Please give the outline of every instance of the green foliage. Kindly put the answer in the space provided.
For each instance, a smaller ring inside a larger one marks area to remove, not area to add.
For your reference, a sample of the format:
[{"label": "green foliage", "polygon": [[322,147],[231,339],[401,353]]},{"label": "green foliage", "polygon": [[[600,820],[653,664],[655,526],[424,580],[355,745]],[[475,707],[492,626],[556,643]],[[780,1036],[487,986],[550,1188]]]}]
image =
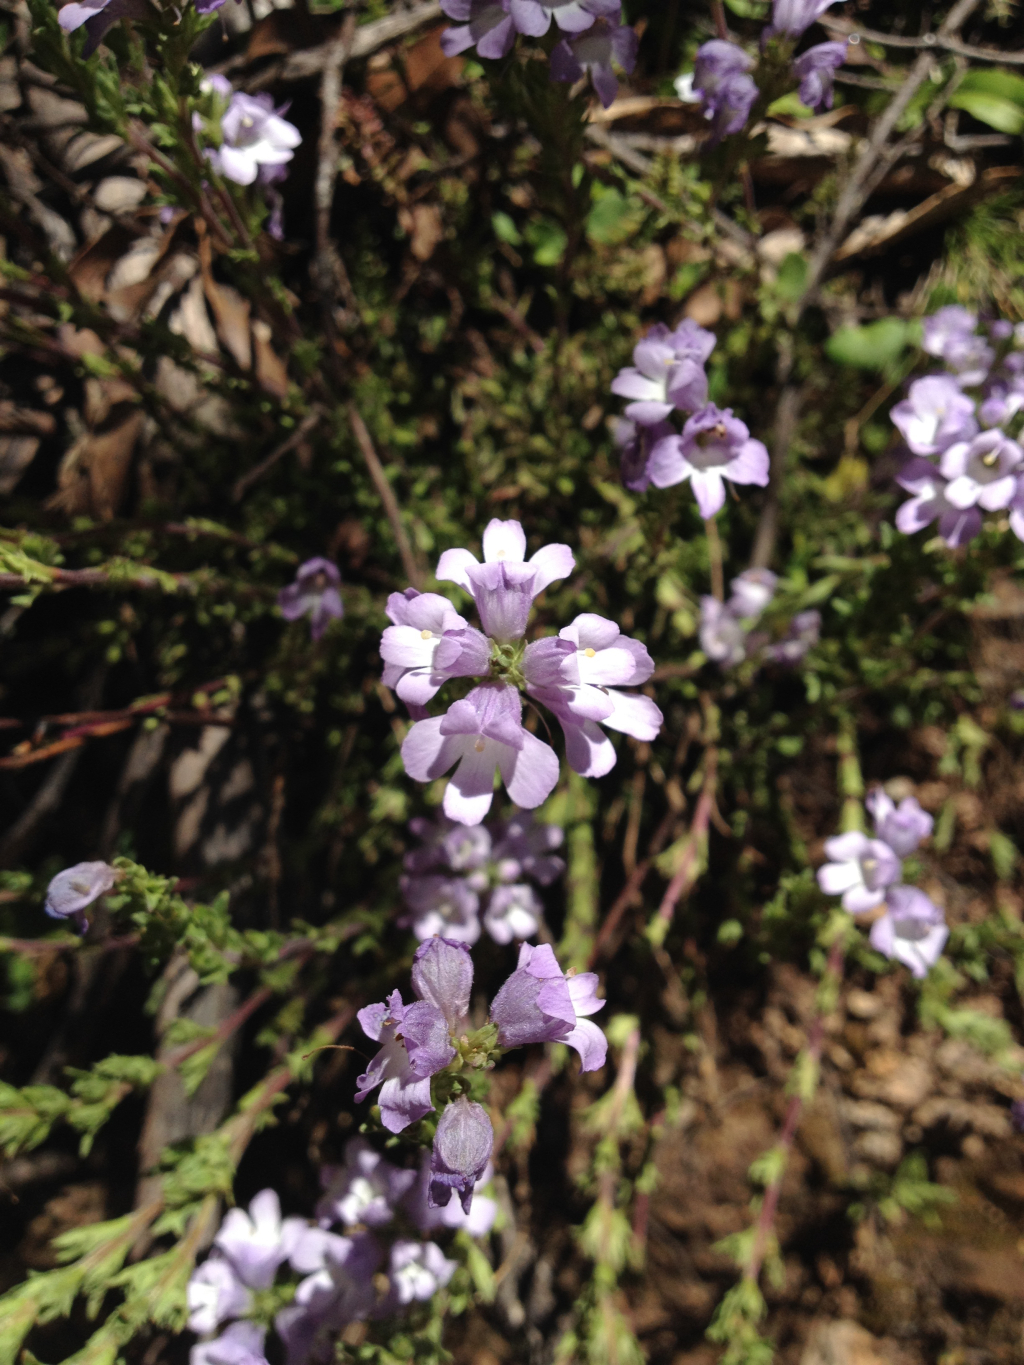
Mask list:
[{"label": "green foliage", "polygon": [[949,106],[963,110],[980,121],[1001,132],[1016,135],[1024,131],[1024,78],[1013,72],[998,68],[968,71],[949,98]]}]

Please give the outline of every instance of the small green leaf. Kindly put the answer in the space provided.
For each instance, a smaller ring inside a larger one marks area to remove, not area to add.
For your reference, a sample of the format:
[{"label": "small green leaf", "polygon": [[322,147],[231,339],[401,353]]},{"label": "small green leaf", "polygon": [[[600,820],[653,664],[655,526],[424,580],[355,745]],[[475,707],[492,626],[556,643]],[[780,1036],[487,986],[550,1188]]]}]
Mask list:
[{"label": "small green leaf", "polygon": [[1024,77],[999,69],[968,72],[949,100],[950,107],[962,110],[978,120],[1004,133],[1016,135],[1024,131]]},{"label": "small green leaf", "polygon": [[866,370],[882,370],[902,354],[910,340],[909,323],[897,318],[884,318],[861,327],[847,327],[839,329],[826,344],[826,353],[836,363]]}]

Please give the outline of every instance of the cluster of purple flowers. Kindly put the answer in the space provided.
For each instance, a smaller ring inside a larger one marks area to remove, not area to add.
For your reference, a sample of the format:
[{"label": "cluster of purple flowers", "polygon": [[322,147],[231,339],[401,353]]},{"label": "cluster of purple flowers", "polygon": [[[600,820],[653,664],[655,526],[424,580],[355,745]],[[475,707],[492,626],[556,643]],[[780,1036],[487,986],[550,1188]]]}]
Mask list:
[{"label": "cluster of purple flowers", "polygon": [[304,562],[299,568],[294,582],[281,590],[277,596],[277,604],[283,616],[291,622],[305,615],[310,616],[310,631],[314,641],[321,639],[331,619],[343,618],[344,610],[339,590],[340,574],[335,564],[325,558],[315,557]]},{"label": "cluster of purple flowers", "polygon": [[[392,625],[384,631],[380,651],[385,664],[383,680],[407,705],[416,719],[401,748],[406,773],[421,783],[437,779],[457,765],[443,797],[444,814],[460,824],[478,825],[492,804],[495,769],[499,770],[513,803],[527,810],[540,806],[558,782],[559,762],[553,749],[522,725],[522,692],[545,705],[557,718],[565,735],[568,762],[582,776],[602,776],[614,766],[617,752],[600,725],[646,740],[655,739],[664,718],[654,702],[642,694],[617,690],[647,682],[654,666],[643,644],[622,635],[614,622],[588,612],[579,615],[557,635],[526,643],[524,637],[534,599],[552,582],[566,577],[576,565],[568,545],[545,545],[526,562],[526,537],[519,522],[493,519],[483,534],[484,564],[464,548],[444,551],[435,577],[461,586],[475,601],[484,632],[468,625],[445,597],[412,589],[390,595],[386,610]],[[442,716],[428,717],[425,707],[449,678],[485,678]]]},{"label": "cluster of purple flowers", "polygon": [[932,833],[933,821],[912,796],[902,800],[898,807],[882,789],[875,789],[865,800],[875,824],[875,838],[853,831],[827,840],[824,849],[830,861],[820,868],[816,877],[825,894],[842,896],[842,907],[852,915],[873,915],[869,941],[877,951],[906,965],[916,977],[923,978],[941,953],[949,934],[942,912],[921,889],[901,883],[903,861]]},{"label": "cluster of purple flowers", "polygon": [[910,384],[906,398],[894,406],[890,414],[910,453],[896,480],[912,497],[899,508],[895,520],[898,530],[910,535],[937,520],[939,535],[954,549],[980,534],[984,511],[1008,512],[1009,527],[1024,541],[1024,451],[1010,431],[1020,434],[1020,415],[1024,410],[1024,328],[999,319],[981,330],[977,316],[960,306],[948,306],[923,320],[923,349],[945,363],[945,372],[921,377]]},{"label": "cluster of purple flowers", "polygon": [[[363,1032],[381,1047],[357,1081],[356,1100],[361,1102],[378,1087],[381,1123],[396,1134],[433,1111],[430,1079],[453,1063],[466,1034],[473,977],[472,959],[465,943],[434,937],[420,944],[413,959],[412,983],[417,999],[406,1005],[397,989],[385,1001],[365,1007],[358,1016]],[[592,973],[565,976],[550,946],[523,944],[516,969],[496,994],[489,1013],[499,1049],[539,1042],[562,1041],[579,1052],[583,1070],[598,1070],[606,1059],[606,1041],[603,1032],[587,1018],[604,1006],[596,994],[598,978]],[[466,1157],[460,1166],[463,1196],[479,1176],[472,1173],[487,1162],[473,1164]],[[487,1113],[477,1104],[464,1126],[481,1134]],[[453,1171],[454,1138],[445,1150],[443,1163],[450,1175]],[[486,1144],[466,1142],[473,1156]],[[441,1205],[449,1200],[431,1195]]]},{"label": "cluster of purple flowers", "polygon": [[767,569],[749,569],[731,582],[732,595],[724,604],[711,596],[701,597],[700,643],[705,655],[725,668],[734,667],[749,658],[758,657],[764,661],[787,665],[798,664],[819,640],[821,619],[818,610],[811,609],[796,614],[790,622],[786,634],[781,640],[773,641],[767,632],[753,629],[775,595],[777,576]]},{"label": "cluster of purple flowers", "polygon": [[401,888],[409,913],[399,924],[410,928],[422,942],[436,935],[471,945],[479,939],[482,925],[494,941],[503,944],[535,935],[543,919],[543,905],[526,877],[546,887],[565,871],[565,862],[552,852],[563,844],[564,831],[558,826],[535,822],[531,816],[520,813],[491,830],[483,825],[467,827],[442,817],[436,823],[419,817],[410,823],[411,831],[424,842],[405,856]]},{"label": "cluster of purple flowers", "polygon": [[[760,94],[752,73],[755,59],[735,43],[724,39],[714,39],[699,47],[692,77],[683,77],[676,85],[682,98],[699,98],[704,113],[711,125],[713,142],[742,131]],[[791,69],[801,102],[812,109],[832,108],[834,94],[834,73],[846,60],[847,43],[830,41],[815,45],[793,59]],[[786,44],[787,55],[807,29],[830,7],[834,0],[775,0],[771,23],[762,31],[761,50],[774,40]]]},{"label": "cluster of purple flowers", "polygon": [[[673,331],[663,324],[656,324],[633,350],[634,366],[623,368],[612,383],[612,392],[629,400],[616,432],[624,486],[641,493],[651,485],[663,489],[689,480],[703,518],[714,517],[725,502],[725,479],[735,484],[766,485],[770,475],[768,450],[731,411],[708,401],[708,383],[705,365],[716,344],[715,335],[686,318]],[[667,419],[676,411],[687,416],[680,435]]]},{"label": "cluster of purple flowers", "polygon": [[597,95],[606,108],[614,101],[619,87],[612,63],[616,63],[628,74],[634,69],[639,41],[635,30],[621,23],[621,0],[442,0],[442,11],[458,25],[445,31],[441,39],[443,51],[451,57],[474,47],[480,57],[500,59],[509,55],[518,35],[541,39],[554,23],[562,36],[550,53],[551,80],[571,83],[589,74]]},{"label": "cluster of purple flowers", "polygon": [[[299,1277],[292,1301],[278,1312],[273,1323],[286,1349],[288,1365],[333,1359],[333,1339],[352,1321],[401,1315],[414,1302],[426,1300],[449,1281],[457,1265],[431,1237],[446,1228],[484,1237],[493,1227],[496,1202],[481,1193],[472,1194],[464,1211],[461,1201],[435,1208],[429,1203],[430,1157],[424,1150],[419,1170],[398,1168],[384,1159],[362,1137],[348,1142],[343,1165],[322,1168],[323,1195],[316,1206],[314,1222],[296,1217],[282,1219],[278,1194],[269,1188],[254,1197],[247,1213],[235,1208],[226,1215],[208,1259],[192,1274],[187,1293],[190,1328],[205,1338],[192,1348],[191,1365],[259,1365],[266,1360],[266,1329],[248,1316],[255,1308],[254,1295],[272,1288],[282,1267]],[[490,1168],[485,1165],[481,1180],[490,1180]]]}]

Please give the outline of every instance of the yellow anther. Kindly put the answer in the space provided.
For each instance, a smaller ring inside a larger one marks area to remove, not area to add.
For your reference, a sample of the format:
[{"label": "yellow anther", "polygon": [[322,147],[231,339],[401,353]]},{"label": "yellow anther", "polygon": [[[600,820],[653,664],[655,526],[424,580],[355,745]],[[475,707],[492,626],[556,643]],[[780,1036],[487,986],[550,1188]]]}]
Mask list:
[{"label": "yellow anther", "polygon": [[422,640],[427,640],[432,638],[432,631],[424,629],[420,632]]},{"label": "yellow anther", "polygon": [[586,657],[591,658],[595,657],[596,652],[593,648],[589,647],[584,651]]},{"label": "yellow anther", "polygon": [[480,753],[484,752],[486,746],[486,742],[484,738],[480,736],[477,740],[474,746],[476,752]]}]

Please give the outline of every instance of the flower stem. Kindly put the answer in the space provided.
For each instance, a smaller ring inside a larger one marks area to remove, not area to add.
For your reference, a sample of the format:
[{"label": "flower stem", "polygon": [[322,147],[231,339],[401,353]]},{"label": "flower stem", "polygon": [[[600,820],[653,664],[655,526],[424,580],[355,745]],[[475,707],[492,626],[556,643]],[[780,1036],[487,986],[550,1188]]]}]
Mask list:
[{"label": "flower stem", "polygon": [[724,601],[723,551],[716,521],[713,517],[705,520],[704,524],[707,540],[712,594],[716,600],[720,602]]}]

